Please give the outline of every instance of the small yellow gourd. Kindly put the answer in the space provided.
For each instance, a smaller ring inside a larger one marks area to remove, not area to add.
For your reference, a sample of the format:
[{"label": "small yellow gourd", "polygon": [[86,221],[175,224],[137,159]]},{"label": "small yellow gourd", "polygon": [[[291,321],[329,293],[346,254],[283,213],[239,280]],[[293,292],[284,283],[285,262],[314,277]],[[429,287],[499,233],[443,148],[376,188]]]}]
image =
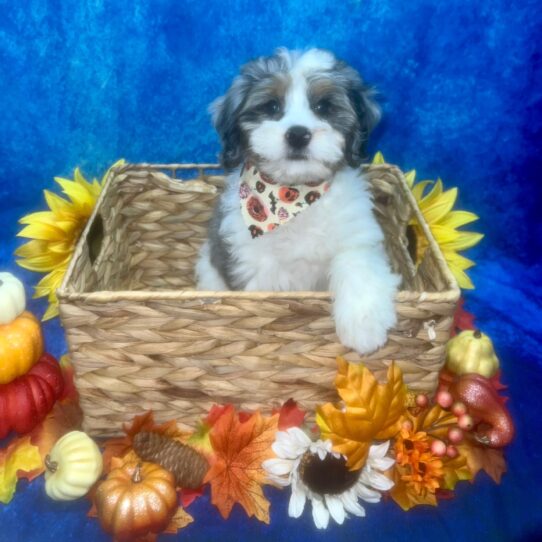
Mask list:
[{"label": "small yellow gourd", "polygon": [[25,292],[23,284],[19,279],[10,273],[6,272],[0,272],[0,325],[9,324],[25,311],[26,301]]},{"label": "small yellow gourd", "polygon": [[45,491],[53,500],[64,501],[74,500],[85,495],[100,476],[103,469],[102,456],[97,445],[88,435],[80,431],[71,431],[58,440],[45,460],[46,471],[45,476]]},{"label": "small yellow gourd", "polygon": [[489,337],[478,330],[465,330],[448,342],[446,352],[447,355],[446,368],[457,375],[461,375],[471,373],[476,373],[490,379],[499,369],[499,361],[495,354],[492,341]]}]

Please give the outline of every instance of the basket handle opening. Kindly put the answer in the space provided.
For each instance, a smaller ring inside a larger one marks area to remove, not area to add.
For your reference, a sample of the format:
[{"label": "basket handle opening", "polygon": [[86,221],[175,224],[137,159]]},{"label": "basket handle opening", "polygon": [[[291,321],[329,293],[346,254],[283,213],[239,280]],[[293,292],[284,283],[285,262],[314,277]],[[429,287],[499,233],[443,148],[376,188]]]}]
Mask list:
[{"label": "basket handle opening", "polygon": [[100,214],[98,212],[94,218],[93,222],[88,232],[86,241],[89,255],[89,259],[92,265],[97,259],[100,253],[102,247],[104,232],[103,220]]}]

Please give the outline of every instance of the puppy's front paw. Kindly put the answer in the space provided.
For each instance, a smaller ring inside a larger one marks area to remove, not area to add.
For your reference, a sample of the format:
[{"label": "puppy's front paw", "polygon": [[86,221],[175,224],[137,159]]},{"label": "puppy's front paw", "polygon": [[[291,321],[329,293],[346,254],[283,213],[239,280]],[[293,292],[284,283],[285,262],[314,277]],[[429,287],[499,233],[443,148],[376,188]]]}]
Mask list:
[{"label": "puppy's front paw", "polygon": [[381,302],[371,307],[365,305],[353,299],[345,302],[335,302],[334,312],[337,334],[342,344],[362,354],[369,354],[386,343],[388,330],[394,326],[396,322],[395,306],[393,302]]}]

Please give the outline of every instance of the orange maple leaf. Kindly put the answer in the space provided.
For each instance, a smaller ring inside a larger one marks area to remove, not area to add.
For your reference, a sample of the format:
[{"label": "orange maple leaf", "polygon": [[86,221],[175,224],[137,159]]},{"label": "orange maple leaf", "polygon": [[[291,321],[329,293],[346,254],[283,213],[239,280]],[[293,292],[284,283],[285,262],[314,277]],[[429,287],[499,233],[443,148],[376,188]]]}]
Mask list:
[{"label": "orange maple leaf", "polygon": [[506,472],[506,463],[502,449],[496,449],[490,448],[481,444],[477,443],[471,434],[466,434],[464,440],[457,446],[460,454],[465,458],[468,466],[472,474],[472,482],[480,470],[483,470],[499,485],[502,475]]},{"label": "orange maple leaf", "polygon": [[218,509],[224,519],[228,518],[235,503],[239,503],[244,509],[249,517],[254,516],[262,522],[269,524],[269,502],[263,494],[262,486],[266,481],[267,476],[262,466],[264,460],[275,457],[271,448],[277,429],[279,416],[263,417],[258,411],[243,422],[240,421],[233,407],[229,406],[216,422],[210,433],[210,439],[215,455],[212,461],[212,465],[203,482],[211,484],[211,501]]}]

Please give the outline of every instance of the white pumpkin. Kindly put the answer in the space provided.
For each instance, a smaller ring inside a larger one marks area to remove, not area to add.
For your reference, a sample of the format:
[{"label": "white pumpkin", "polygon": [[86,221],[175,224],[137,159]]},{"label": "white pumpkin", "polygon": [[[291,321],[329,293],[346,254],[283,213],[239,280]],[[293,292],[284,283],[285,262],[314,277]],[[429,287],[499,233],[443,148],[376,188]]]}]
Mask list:
[{"label": "white pumpkin", "polygon": [[25,310],[26,304],[25,290],[22,282],[16,277],[10,273],[6,272],[0,272],[0,325],[8,324],[17,318]]},{"label": "white pumpkin", "polygon": [[72,431],[59,439],[54,446],[45,461],[46,470],[45,475],[45,490],[48,496],[54,500],[63,501],[73,500],[85,495],[100,476],[103,468],[102,455],[97,445],[88,435],[80,431]]}]

